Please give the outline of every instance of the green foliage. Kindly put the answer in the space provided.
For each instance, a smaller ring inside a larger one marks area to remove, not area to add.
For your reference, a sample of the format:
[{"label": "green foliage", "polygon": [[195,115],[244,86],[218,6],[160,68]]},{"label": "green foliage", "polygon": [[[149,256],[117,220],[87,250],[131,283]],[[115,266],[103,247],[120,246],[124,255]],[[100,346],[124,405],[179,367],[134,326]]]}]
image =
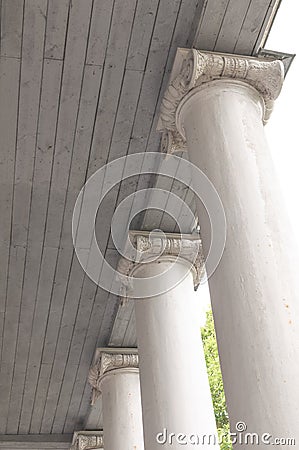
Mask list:
[{"label": "green foliage", "polygon": [[201,330],[205,356],[210,386],[218,432],[221,444],[221,450],[231,450],[232,446],[228,437],[229,435],[229,423],[224,392],[217,345],[212,311],[210,309],[207,313],[207,318],[206,325]]}]

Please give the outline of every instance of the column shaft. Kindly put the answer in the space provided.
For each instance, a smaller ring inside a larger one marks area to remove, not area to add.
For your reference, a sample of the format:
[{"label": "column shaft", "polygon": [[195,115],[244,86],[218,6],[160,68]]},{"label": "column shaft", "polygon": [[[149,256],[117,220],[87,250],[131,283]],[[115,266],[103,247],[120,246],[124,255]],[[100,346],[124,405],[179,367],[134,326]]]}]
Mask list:
[{"label": "column shaft", "polygon": [[144,450],[141,401],[138,361],[138,356],[135,349],[113,348],[99,348],[96,352],[94,364],[90,370],[89,375],[89,382],[93,388],[93,403],[101,394],[102,398],[103,418],[103,438],[105,450]]},{"label": "column shaft", "polygon": [[143,442],[142,415],[141,409],[140,390],[139,374],[136,370],[131,373],[123,369],[118,369],[107,374],[102,380],[101,387],[102,391],[103,413],[103,422],[105,450],[117,450],[121,449],[128,450],[140,450],[144,449]]},{"label": "column shaft", "polygon": [[[225,250],[219,266],[209,282],[228,407],[232,424],[241,420],[247,423],[249,431],[260,433],[269,433],[277,437],[296,438],[299,443],[299,384],[293,381],[299,378],[298,352],[299,348],[298,316],[299,301],[298,268],[298,258],[294,250],[287,218],[277,187],[277,182],[265,137],[262,120],[263,99],[256,89],[240,81],[218,80],[203,85],[188,94],[179,107],[179,120],[185,132],[190,160],[206,174],[215,186],[223,203],[227,220],[227,240]],[[208,251],[210,236],[210,225],[203,209],[199,203],[198,208],[204,250]]]},{"label": "column shaft", "polygon": [[[186,264],[181,261],[165,261],[161,258],[158,262],[141,265],[134,273],[134,277],[147,278],[144,283],[152,283],[155,276],[170,269],[169,276],[183,281],[170,291],[151,298],[135,300],[136,322],[140,364],[143,417],[146,449],[155,450],[163,448],[195,448],[210,448],[209,443],[214,443],[217,438],[217,433],[201,338],[201,327],[203,323],[199,296],[194,292],[192,275],[189,268],[189,273],[186,278]],[[164,281],[167,286],[167,281],[165,276]],[[211,447],[218,449],[217,445]]]}]

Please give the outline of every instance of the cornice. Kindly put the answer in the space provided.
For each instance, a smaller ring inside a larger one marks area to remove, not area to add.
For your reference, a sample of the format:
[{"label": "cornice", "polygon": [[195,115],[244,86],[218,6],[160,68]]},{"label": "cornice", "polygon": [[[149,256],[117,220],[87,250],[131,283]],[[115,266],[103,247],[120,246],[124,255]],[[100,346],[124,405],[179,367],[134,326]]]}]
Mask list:
[{"label": "cornice", "polygon": [[93,405],[99,396],[101,392],[101,388],[100,386],[103,378],[107,373],[118,370],[123,369],[138,369],[139,365],[137,350],[132,348],[128,349],[122,348],[99,348],[96,352],[93,364],[89,371],[88,380],[92,388],[92,399],[91,404]]},{"label": "cornice", "polygon": [[[200,284],[204,271],[204,260],[200,238],[198,234],[185,234],[167,233],[139,231],[130,231],[126,248],[124,253],[127,257],[123,257],[119,260],[118,267],[118,272],[125,276],[126,281],[133,277],[133,271],[137,265],[152,262],[158,262],[161,257],[170,257],[179,258],[192,264],[192,270],[195,289]],[[125,302],[130,297],[129,293],[131,289],[130,283],[123,284],[122,301]]]},{"label": "cornice", "polygon": [[103,439],[103,432],[101,431],[79,431],[74,433],[73,441],[70,450],[103,450],[104,446]]},{"label": "cornice", "polygon": [[185,150],[186,145],[184,133],[177,124],[177,111],[181,101],[194,89],[214,80],[235,80],[244,82],[253,87],[257,90],[263,100],[264,106],[264,113],[263,120],[265,124],[270,116],[274,102],[281,90],[284,77],[284,67],[282,62],[277,59],[248,57],[246,56],[206,52],[194,49],[185,49],[179,48],[177,52],[168,87],[165,92],[160,109],[160,115],[157,129],[164,133],[162,141],[162,151],[167,151],[174,152],[178,150]]}]

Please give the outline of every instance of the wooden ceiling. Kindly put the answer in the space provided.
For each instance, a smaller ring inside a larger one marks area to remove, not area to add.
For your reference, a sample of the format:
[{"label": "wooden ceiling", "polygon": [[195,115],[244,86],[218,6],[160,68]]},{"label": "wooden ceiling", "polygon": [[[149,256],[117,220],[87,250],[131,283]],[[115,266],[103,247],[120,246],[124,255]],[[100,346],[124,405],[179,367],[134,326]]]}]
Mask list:
[{"label": "wooden ceiling", "polygon": [[[271,0],[1,0],[0,84],[0,146],[0,257],[0,328],[1,338],[0,397],[0,435],[29,434],[70,434],[77,429],[99,425],[98,410],[89,408],[90,390],[86,382],[88,371],[96,346],[114,345],[135,346],[136,342],[132,305],[119,309],[118,299],[99,288],[85,275],[74,254],[71,236],[71,217],[76,197],[88,177],[111,160],[127,154],[159,150],[160,137],[156,130],[157,115],[177,47],[193,46],[200,49],[247,54],[256,54],[280,1]],[[110,240],[110,224],[115,207],[130,193],[152,183],[148,177],[136,177],[129,182],[121,183],[108,194],[101,217],[99,243],[112,265],[117,264],[118,256]],[[151,228],[153,220],[148,214],[144,226]],[[156,181],[165,187],[165,180],[161,179]]]}]

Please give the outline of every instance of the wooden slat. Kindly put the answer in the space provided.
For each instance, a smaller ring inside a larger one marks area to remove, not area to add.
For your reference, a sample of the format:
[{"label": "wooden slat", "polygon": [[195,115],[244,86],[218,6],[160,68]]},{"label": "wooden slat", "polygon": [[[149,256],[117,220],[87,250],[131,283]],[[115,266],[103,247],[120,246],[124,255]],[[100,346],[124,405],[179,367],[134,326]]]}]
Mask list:
[{"label": "wooden slat", "polygon": [[135,310],[133,310],[124,336],[122,344],[123,347],[137,347],[136,325],[136,323]]},{"label": "wooden slat", "polygon": [[6,423],[9,404],[10,390],[12,381],[14,365],[14,358],[16,346],[17,334],[17,330],[16,323],[18,323],[20,303],[21,303],[22,281],[23,283],[22,269],[25,259],[25,248],[18,246],[13,246],[10,250],[10,268],[8,276],[7,295],[7,304],[5,312],[5,317],[2,342],[1,378],[0,392],[1,404],[0,427],[0,431],[3,435],[6,430]]},{"label": "wooden slat", "polygon": [[76,378],[64,426],[64,432],[70,432],[74,427],[74,423],[77,423],[77,419],[87,378],[86,377],[88,370],[91,364],[98,341],[98,336],[97,336],[102,324],[105,311],[107,304],[108,292],[101,290],[103,289],[98,288],[93,305],[88,326],[86,328],[86,336],[80,360],[80,366]]},{"label": "wooden slat", "polygon": [[85,66],[84,73],[82,91],[80,102],[79,111],[72,154],[72,158],[70,170],[69,179],[63,218],[60,245],[64,247],[73,248],[71,232],[71,227],[73,211],[77,197],[86,180],[86,175],[89,159],[89,152],[92,140],[97,105],[101,82],[102,70],[100,67],[90,66]]},{"label": "wooden slat", "polygon": [[47,4],[47,0],[28,0],[25,4],[25,9],[23,39],[21,75],[20,103],[19,108],[18,138],[16,162],[12,237],[13,243],[17,245],[26,245],[27,241],[27,235],[30,207],[31,191],[38,119],[39,106],[40,102],[40,91],[43,63],[45,25],[46,21],[45,19]]},{"label": "wooden slat", "polygon": [[93,12],[92,16],[91,25],[90,35],[89,39],[87,56],[86,60],[87,64],[103,66],[105,60],[107,43],[109,35],[111,25],[111,21],[114,4],[114,0],[94,0]]},{"label": "wooden slat", "polygon": [[41,264],[41,268],[39,284],[35,308],[32,332],[31,336],[29,356],[28,361],[23,399],[22,400],[22,407],[18,432],[25,434],[29,432],[31,417],[34,404],[35,395],[40,369],[38,362],[41,358],[42,352],[42,344],[44,340],[50,305],[51,294],[53,287],[53,280],[56,266],[58,250],[53,248],[45,247],[43,253],[43,259]]},{"label": "wooden slat", "polygon": [[40,431],[43,413],[47,398],[47,394],[53,367],[53,363],[58,337],[61,318],[68,285],[69,269],[71,264],[73,253],[72,249],[60,249],[58,259],[56,273],[54,280],[54,284],[51,303],[46,331],[41,360],[41,372],[36,389],[34,408],[32,415],[30,429],[32,433],[39,433]]},{"label": "wooden slat", "polygon": [[[177,17],[180,7],[180,1],[168,1],[160,2],[148,55],[146,69],[142,84],[133,128],[129,145],[128,154],[146,151],[148,139],[148,135],[153,123],[153,119],[157,106],[157,101],[159,93],[159,87],[163,78],[167,59],[169,52],[169,46],[172,40],[174,31],[177,21]],[[131,183],[123,182],[121,184],[117,201],[117,205],[130,194],[134,192],[138,184],[138,179],[134,179]],[[142,171],[142,164],[138,170]]]},{"label": "wooden slat", "polygon": [[134,309],[134,301],[130,299],[125,305],[121,305],[118,310],[114,323],[109,343],[109,346],[117,347],[121,347],[123,342],[124,336],[126,332],[132,314]]},{"label": "wooden slat", "polygon": [[156,18],[159,2],[159,0],[139,0],[137,6],[136,13],[128,55],[126,67],[132,70],[144,70],[147,60],[149,46]]},{"label": "wooden slat", "polygon": [[[94,302],[94,294],[96,286],[93,282],[86,277],[82,291],[80,304],[78,310],[78,315],[81,319],[77,323],[74,329],[70,345],[70,349],[66,366],[64,380],[62,384],[54,422],[52,432],[63,432],[65,417],[67,421],[70,415],[75,420],[75,411],[78,412],[79,402],[78,391],[82,394],[90,365],[92,356],[99,339],[101,340],[101,345],[105,344],[101,336],[101,330],[105,322],[109,327],[114,319],[114,310],[110,310],[107,304],[109,300],[108,293],[101,291]],[[114,251],[110,251],[106,253],[106,259],[112,267],[116,266],[118,259],[118,254]],[[78,370],[71,370],[75,365],[81,368],[85,375],[85,377],[78,376]],[[106,339],[106,335],[112,330],[108,330],[104,337]],[[70,399],[74,400],[71,406]]]},{"label": "wooden slat", "polygon": [[55,143],[57,120],[59,105],[61,80],[63,65],[62,61],[50,60],[46,60],[44,63],[42,89],[39,115],[38,132],[36,147],[34,169],[32,185],[32,195],[28,236],[28,244],[37,243],[43,243],[45,226],[47,214],[48,200],[49,191],[51,180],[52,167]]},{"label": "wooden slat", "polygon": [[88,405],[87,413],[85,419],[84,428],[87,429],[99,429],[103,428],[103,422],[102,403],[101,398],[99,398],[93,406]]},{"label": "wooden slat", "polygon": [[55,350],[55,357],[53,365],[46,403],[42,421],[41,432],[46,434],[51,432],[53,422],[62,381],[71,338],[74,325],[77,315],[81,291],[80,288],[78,291],[78,285],[82,285],[84,273],[78,261],[77,262],[74,258],[71,272],[61,321],[59,331],[59,333]]},{"label": "wooden slat", "polygon": [[261,33],[261,28],[263,28],[268,21],[270,15],[272,11],[278,7],[279,2],[276,0],[251,0],[251,2],[240,33],[238,39],[234,48],[234,52],[238,54],[252,54],[256,48],[258,39],[263,33]]},{"label": "wooden slat", "polygon": [[[96,285],[89,279],[86,276],[85,278],[78,308],[77,319],[73,327],[73,332],[70,338],[69,350],[67,360],[65,364],[64,376],[61,385],[57,406],[53,423],[52,432],[57,433],[63,432],[64,424],[73,390],[76,377],[81,361],[82,352],[85,341],[93,304],[95,297]],[[88,367],[85,366],[85,380],[88,373]],[[93,340],[96,341],[96,337],[93,329]]]},{"label": "wooden slat", "polygon": [[25,378],[25,372],[29,351],[31,332],[34,314],[34,307],[38,283],[39,269],[41,261],[43,236],[47,209],[47,204],[44,200],[47,196],[50,180],[57,114],[59,90],[59,85],[62,66],[60,61],[46,61],[45,63],[41,101],[34,173],[28,239],[29,246],[26,259],[20,316],[17,351],[16,356],[16,372],[18,375],[18,380],[13,380],[11,399],[14,409],[10,408],[10,412],[8,421],[12,423],[12,432],[18,427],[14,417],[19,417],[21,406],[21,402],[18,400],[22,394]]},{"label": "wooden slat", "polygon": [[[185,46],[188,38],[189,32],[188,26],[191,26],[193,15],[195,11],[197,2],[190,0],[182,2],[164,2],[160,5],[156,21],[156,24],[149,53],[146,70],[141,90],[140,97],[131,139],[129,150],[129,154],[132,153],[146,151],[157,151],[159,146],[160,136],[156,131],[156,123],[159,110],[159,105],[164,92],[172,65],[177,46]],[[143,178],[132,183],[131,186],[121,185],[118,203],[136,190],[137,184],[139,189],[146,187],[148,182],[151,183],[151,178],[144,176]],[[162,85],[161,89],[156,87]]]},{"label": "wooden slat", "polygon": [[63,59],[64,55],[66,35],[68,22],[69,13],[69,9],[71,4],[70,0],[50,0],[49,5],[47,17],[46,39],[45,46],[45,58]]},{"label": "wooden slat", "polygon": [[106,56],[99,103],[90,158],[88,177],[107,162],[110,144],[122,85],[127,54],[136,4],[136,0],[116,0],[115,2]]},{"label": "wooden slat", "polygon": [[79,106],[81,91],[84,65],[86,58],[87,39],[89,31],[92,4],[92,0],[87,0],[83,3],[81,0],[72,1],[72,7],[70,12],[69,27],[66,46],[60,106],[52,175],[52,181],[48,209],[46,233],[45,234],[45,245],[56,247],[59,245],[60,233],[62,222],[70,167]]},{"label": "wooden slat", "polygon": [[[209,0],[204,11],[202,19],[200,28],[197,34],[196,39],[194,42],[194,47],[199,49],[208,50],[213,50],[215,46],[220,29],[225,15],[229,0]],[[237,0],[239,4],[243,2]]]},{"label": "wooden slat", "polygon": [[[1,399],[3,403],[1,414],[1,430],[8,419],[9,402],[14,371],[14,361],[18,331],[17,326],[19,319],[23,281],[23,275],[26,254],[24,246],[27,242],[27,235],[31,193],[31,184],[33,168],[40,96],[40,89],[42,73],[46,7],[46,0],[28,0],[25,5],[22,55],[21,78],[18,125],[18,136],[16,158],[14,198],[12,234],[13,244],[22,245],[22,258],[18,258],[18,266],[10,257],[10,274],[17,267],[18,271],[15,275],[13,298],[8,288],[7,313],[5,317],[3,344],[10,354],[7,364],[9,370],[5,377],[2,386],[5,392]],[[10,429],[10,423],[6,423]],[[6,336],[5,327],[8,331]],[[15,248],[21,249],[19,246]]]},{"label": "wooden slat", "polygon": [[11,226],[11,215],[13,192],[16,135],[17,125],[18,92],[20,63],[18,60],[2,57],[0,59],[0,104],[5,106],[5,111],[1,112],[0,123],[1,146],[0,159],[0,202],[1,206],[0,223],[0,243],[1,259],[0,282],[0,312],[1,316],[0,331],[2,337],[6,300],[6,293],[9,253],[9,249]]},{"label": "wooden slat", "polygon": [[6,435],[0,436],[0,448],[4,450],[7,449],[11,450],[12,449],[32,450],[35,449],[41,450],[52,449],[60,450],[64,449],[68,449],[72,440],[72,435],[57,435],[51,434],[53,435],[39,435],[35,436],[21,435]]},{"label": "wooden slat", "polygon": [[21,54],[22,33],[23,19],[23,12],[24,0],[1,0],[1,23],[0,52],[1,56],[6,56],[14,58],[20,58]]},{"label": "wooden slat", "polygon": [[214,48],[214,51],[220,52],[233,53],[235,48],[236,43],[240,34],[245,17],[252,0],[244,0],[240,1],[230,0],[227,7],[225,16],[222,23]]}]

